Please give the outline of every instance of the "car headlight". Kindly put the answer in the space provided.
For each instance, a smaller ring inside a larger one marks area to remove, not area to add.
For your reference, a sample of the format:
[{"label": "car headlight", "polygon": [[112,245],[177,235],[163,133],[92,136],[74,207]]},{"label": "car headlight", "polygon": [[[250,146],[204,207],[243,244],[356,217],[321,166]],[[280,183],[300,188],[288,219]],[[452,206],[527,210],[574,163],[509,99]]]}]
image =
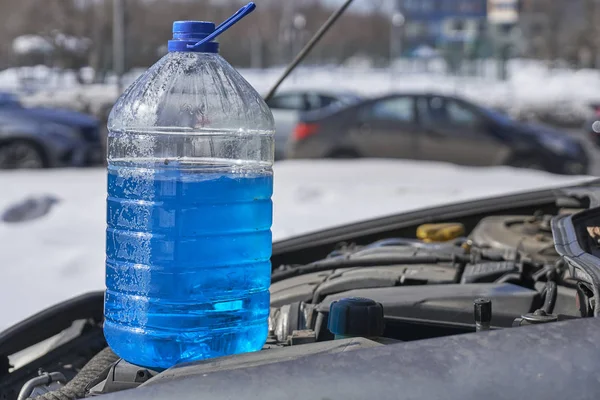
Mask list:
[{"label": "car headlight", "polygon": [[70,139],[77,140],[81,139],[81,136],[78,130],[68,126],[56,123],[44,123],[43,126],[46,133],[53,136],[57,136]]},{"label": "car headlight", "polygon": [[577,147],[569,140],[567,138],[551,136],[547,136],[539,136],[540,143],[545,147],[553,152],[557,154],[566,155],[575,155],[577,152]]}]

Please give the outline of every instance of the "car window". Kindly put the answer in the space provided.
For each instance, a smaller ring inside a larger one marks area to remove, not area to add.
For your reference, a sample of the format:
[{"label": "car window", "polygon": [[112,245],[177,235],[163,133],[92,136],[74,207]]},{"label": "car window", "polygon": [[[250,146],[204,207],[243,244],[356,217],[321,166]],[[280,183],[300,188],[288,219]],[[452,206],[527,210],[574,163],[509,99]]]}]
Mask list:
[{"label": "car window", "polygon": [[304,96],[301,94],[289,94],[275,97],[268,102],[269,107],[273,109],[301,110],[305,110],[305,105]]},{"label": "car window", "polygon": [[448,99],[441,97],[434,97],[430,98],[419,98],[417,105],[420,120],[423,125],[434,125],[448,127],[462,127],[475,126],[479,123],[480,119],[478,115],[464,104],[453,99]]},{"label": "car window", "polygon": [[320,96],[320,106],[322,107],[326,107],[332,104],[337,102],[337,99],[331,96]]},{"label": "car window", "polygon": [[314,110],[323,107],[321,99],[321,98],[322,97],[315,93],[310,93],[306,95],[307,110]]},{"label": "car window", "polygon": [[413,97],[398,97],[375,102],[361,113],[361,119],[368,121],[392,121],[408,123],[414,122],[415,118],[414,101]]},{"label": "car window", "polygon": [[448,100],[446,103],[447,114],[449,119],[449,122],[454,125],[469,126],[473,126],[477,124],[478,118],[476,114],[472,110],[468,109],[465,105],[458,102],[454,100]]}]

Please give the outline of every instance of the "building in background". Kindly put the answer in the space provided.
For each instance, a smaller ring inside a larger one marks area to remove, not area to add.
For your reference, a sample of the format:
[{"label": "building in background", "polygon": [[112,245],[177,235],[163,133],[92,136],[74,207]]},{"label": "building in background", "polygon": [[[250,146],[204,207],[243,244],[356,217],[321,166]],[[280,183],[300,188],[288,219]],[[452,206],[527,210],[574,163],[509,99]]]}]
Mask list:
[{"label": "building in background", "polygon": [[518,55],[524,50],[522,36],[519,26],[520,16],[522,4],[522,0],[488,0],[488,13],[487,17],[488,25],[488,32],[492,44],[495,57],[498,61],[497,75],[499,79],[503,80],[507,79],[508,75],[507,64],[509,59]]},{"label": "building in background", "polygon": [[600,1],[596,0],[521,0],[518,26],[522,36],[522,49],[521,53],[529,57],[554,61],[560,60],[583,67],[600,67],[600,43],[598,39],[600,32],[598,28],[600,19]]},{"label": "building in background", "polygon": [[502,25],[513,25],[517,23],[519,19],[519,15],[523,0],[488,0],[487,15],[488,20],[491,24]]},{"label": "building in background", "polygon": [[415,51],[421,47],[426,46],[441,49],[465,49],[479,40],[484,32],[487,18],[487,0],[397,0],[397,7],[404,15],[406,20],[405,31],[405,49],[409,52]]}]

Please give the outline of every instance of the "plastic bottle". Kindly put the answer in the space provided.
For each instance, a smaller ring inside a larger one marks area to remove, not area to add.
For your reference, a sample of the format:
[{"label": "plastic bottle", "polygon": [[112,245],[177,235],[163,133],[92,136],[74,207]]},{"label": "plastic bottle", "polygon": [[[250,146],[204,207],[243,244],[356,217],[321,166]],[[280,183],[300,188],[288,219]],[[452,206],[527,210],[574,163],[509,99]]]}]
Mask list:
[{"label": "plastic bottle", "polygon": [[130,86],[115,104],[109,119],[106,260],[105,335],[110,347],[125,360],[145,367],[166,368],[181,362],[259,350],[265,342],[268,328],[272,210],[273,116],[262,98],[218,53],[218,44],[211,40],[255,8],[251,2],[217,29],[213,23],[193,21],[175,22],[168,53]]}]

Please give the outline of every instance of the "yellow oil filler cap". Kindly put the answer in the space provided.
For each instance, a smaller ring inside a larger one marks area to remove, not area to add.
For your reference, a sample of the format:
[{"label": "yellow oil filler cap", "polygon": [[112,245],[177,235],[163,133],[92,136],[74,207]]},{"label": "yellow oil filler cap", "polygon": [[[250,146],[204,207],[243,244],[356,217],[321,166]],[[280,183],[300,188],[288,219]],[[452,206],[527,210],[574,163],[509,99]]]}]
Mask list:
[{"label": "yellow oil filler cap", "polygon": [[463,224],[457,223],[440,223],[438,224],[425,224],[418,227],[416,233],[417,238],[422,240],[425,242],[446,242],[463,236],[465,232],[465,228]]}]

